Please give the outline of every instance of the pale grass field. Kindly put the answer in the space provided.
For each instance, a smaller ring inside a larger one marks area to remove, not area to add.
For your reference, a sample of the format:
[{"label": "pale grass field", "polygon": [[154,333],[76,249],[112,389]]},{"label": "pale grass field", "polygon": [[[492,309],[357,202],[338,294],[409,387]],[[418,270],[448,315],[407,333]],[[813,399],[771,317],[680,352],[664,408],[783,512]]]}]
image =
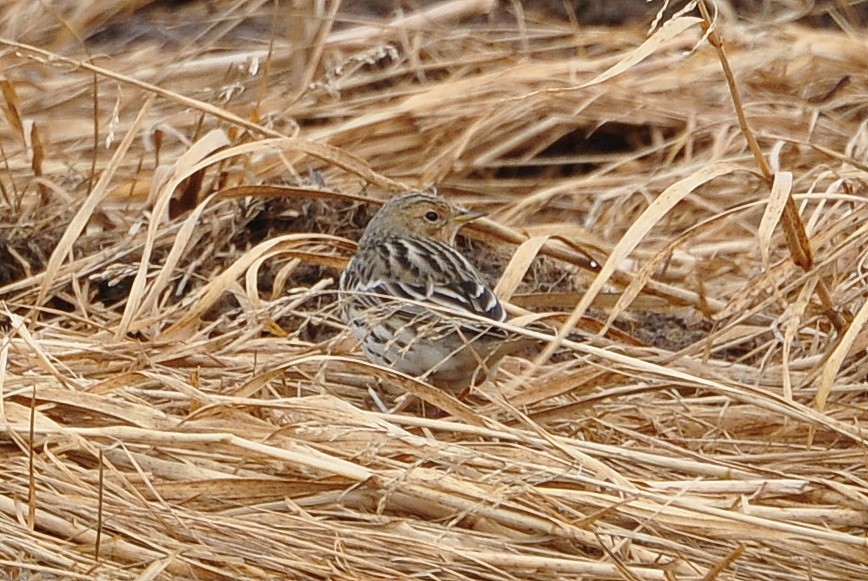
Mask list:
[{"label": "pale grass field", "polygon": [[[868,357],[866,254],[868,250],[868,37],[843,8],[833,28],[811,28],[793,22],[798,2],[778,3],[774,17],[740,20],[722,9],[707,39],[699,13],[668,15],[652,26],[589,27],[492,1],[435,2],[380,18],[331,3],[220,0],[176,4],[10,0],[0,7],[3,121],[0,125],[0,301],[4,322],[0,356],[0,571],[9,579],[429,579],[832,580],[868,578]],[[336,316],[335,280],[377,204],[396,191],[428,186],[489,216],[465,229],[462,247],[489,276],[521,327],[536,312],[579,341],[559,338],[535,361],[513,358],[466,400],[366,362]],[[427,403],[399,413],[386,410],[407,392]],[[736,109],[723,66],[728,66],[742,101]]]}]

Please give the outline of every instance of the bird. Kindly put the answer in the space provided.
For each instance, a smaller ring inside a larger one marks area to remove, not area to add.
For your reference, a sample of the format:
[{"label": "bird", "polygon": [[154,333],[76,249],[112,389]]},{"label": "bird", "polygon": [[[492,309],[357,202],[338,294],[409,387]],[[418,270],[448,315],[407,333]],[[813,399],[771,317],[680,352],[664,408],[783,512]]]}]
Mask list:
[{"label": "bird", "polygon": [[519,353],[535,341],[497,325],[507,320],[506,310],[478,270],[454,246],[455,236],[463,225],[479,218],[482,214],[461,208],[435,192],[414,190],[396,196],[385,202],[366,227],[353,257],[339,279],[342,318],[359,342],[369,361],[428,381],[433,385],[459,391],[483,381],[504,356]]}]

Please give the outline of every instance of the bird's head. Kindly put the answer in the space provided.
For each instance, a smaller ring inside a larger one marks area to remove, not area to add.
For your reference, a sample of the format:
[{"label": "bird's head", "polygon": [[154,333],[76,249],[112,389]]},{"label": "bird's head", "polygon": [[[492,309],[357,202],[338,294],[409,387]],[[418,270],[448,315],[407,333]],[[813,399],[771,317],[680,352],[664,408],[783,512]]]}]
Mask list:
[{"label": "bird's head", "polygon": [[466,223],[482,216],[482,214],[461,208],[453,204],[438,194],[430,192],[411,191],[392,198],[383,205],[366,229],[365,237],[375,229],[398,235],[412,235],[437,239],[451,245],[459,229]]}]

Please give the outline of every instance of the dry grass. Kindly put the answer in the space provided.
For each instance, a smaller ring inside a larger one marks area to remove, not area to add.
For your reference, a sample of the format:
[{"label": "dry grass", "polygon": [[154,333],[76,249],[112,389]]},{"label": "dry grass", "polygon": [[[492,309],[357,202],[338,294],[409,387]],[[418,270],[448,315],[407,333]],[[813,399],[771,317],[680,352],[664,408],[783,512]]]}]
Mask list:
[{"label": "dry grass", "polygon": [[[517,19],[486,1],[447,2],[390,21],[297,2],[221,1],[147,6],[147,2],[45,3],[16,0],[1,10],[4,114],[0,135],[0,296],[6,324],[0,351],[0,569],[8,579],[125,579],[397,578],[460,579],[859,579],[868,575],[867,294],[868,65],[863,30],[805,28],[781,18],[774,24],[717,23],[765,169],[747,146],[717,54],[695,16],[670,19],[661,27],[587,28],[530,12]],[[377,201],[404,187],[428,185],[490,216],[468,229],[465,244],[518,314],[545,310],[568,331],[575,323],[587,341],[564,341],[555,358],[511,361],[467,402],[365,362],[335,316],[334,281]],[[386,413],[377,407],[409,391],[445,413]]]}]

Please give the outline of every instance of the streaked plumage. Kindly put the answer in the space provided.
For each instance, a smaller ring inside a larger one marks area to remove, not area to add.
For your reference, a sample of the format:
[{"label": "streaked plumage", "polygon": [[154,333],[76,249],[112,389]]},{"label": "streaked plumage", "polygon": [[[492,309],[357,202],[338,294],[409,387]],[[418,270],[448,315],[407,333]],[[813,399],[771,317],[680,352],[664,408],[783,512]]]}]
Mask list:
[{"label": "streaked plumage", "polygon": [[452,246],[460,225],[480,215],[456,207],[439,195],[425,192],[409,192],[389,200],[372,219],[359,243],[358,251],[340,278],[343,318],[361,343],[369,360],[408,374],[428,378],[433,384],[460,389],[478,381],[504,356],[522,349],[524,341],[496,327],[465,317],[469,314],[499,322],[507,319],[504,308],[472,264]]}]

